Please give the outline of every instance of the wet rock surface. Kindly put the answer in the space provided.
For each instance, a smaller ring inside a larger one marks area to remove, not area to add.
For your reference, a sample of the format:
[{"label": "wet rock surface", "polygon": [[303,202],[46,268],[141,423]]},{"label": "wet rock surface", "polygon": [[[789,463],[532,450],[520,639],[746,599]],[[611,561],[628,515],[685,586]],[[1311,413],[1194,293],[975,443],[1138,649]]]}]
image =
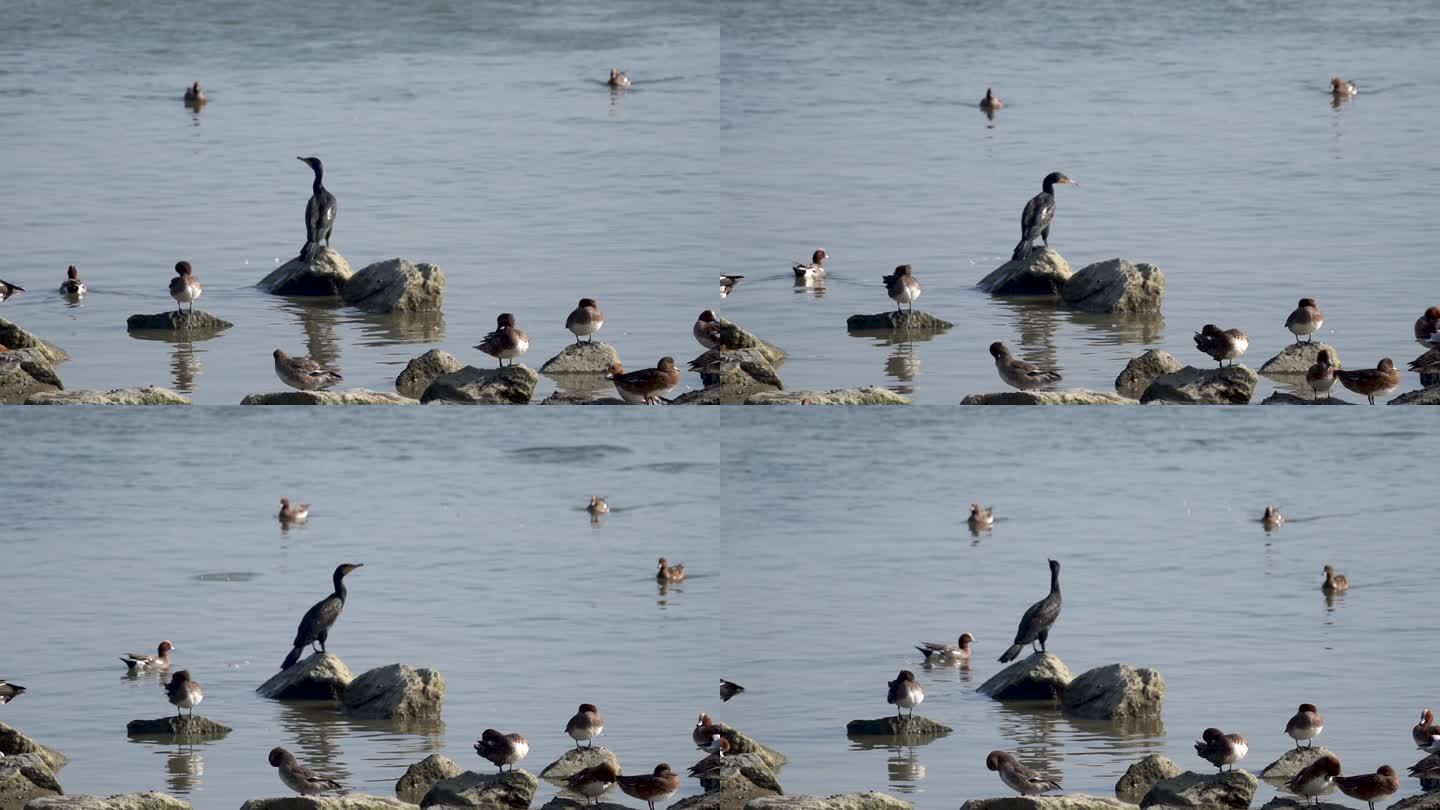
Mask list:
[{"label": "wet rock surface", "polygon": [[469,771],[436,781],[420,802],[420,807],[467,808],[483,808],[487,810],[519,810],[530,807],[539,784],[535,776],[521,769],[511,771],[484,773]]},{"label": "wet rock surface", "polygon": [[1008,261],[983,278],[976,286],[985,292],[998,296],[1059,296],[1073,274],[1068,262],[1057,252],[1048,248],[1040,249],[1033,249],[1024,259]]},{"label": "wet rock surface", "polygon": [[1255,776],[1242,769],[1215,774],[1202,774],[1190,771],[1157,782],[1140,802],[1140,807],[1189,808],[1249,808],[1259,783]]},{"label": "wet rock surface", "polygon": [[1001,701],[1046,700],[1058,700],[1075,677],[1059,657],[1048,653],[1034,653],[1011,664],[984,682],[976,691]]},{"label": "wet rock surface", "polygon": [[1179,775],[1184,771],[1173,761],[1159,754],[1151,754],[1129,767],[1115,785],[1116,796],[1122,800],[1134,804],[1139,802],[1157,782]]},{"label": "wet rock surface", "polygon": [[345,689],[354,679],[352,672],[337,655],[326,653],[314,653],[287,669],[274,674],[255,690],[263,697],[286,700],[338,700]]},{"label": "wet rock surface", "polygon": [[198,309],[192,311],[188,309],[178,311],[174,310],[153,314],[138,314],[130,316],[127,320],[127,331],[214,333],[231,327],[235,324]]},{"label": "wet rock surface", "polygon": [[1184,364],[1168,352],[1152,349],[1137,357],[1130,360],[1115,381],[1115,388],[1118,393],[1124,396],[1137,399],[1143,394],[1156,377],[1178,371],[1184,368]]},{"label": "wet rock surface", "polygon": [[100,391],[88,390],[41,392],[30,396],[24,403],[32,405],[189,405],[193,402],[188,398],[168,389],[156,387],[143,387]]},{"label": "wet rock surface", "polygon": [[241,405],[416,405],[416,400],[395,393],[375,391],[364,389],[350,389],[339,391],[284,391],[267,393],[249,394],[241,400]]},{"label": "wet rock surface", "polygon": [[365,312],[376,313],[423,312],[440,310],[444,300],[445,276],[437,265],[401,258],[394,258],[366,266],[343,282],[338,293],[345,302]]},{"label": "wet rock surface", "polygon": [[127,734],[131,736],[161,736],[165,737],[217,739],[227,735],[234,729],[199,715],[186,714],[181,716],[171,716],[150,720],[132,720],[127,725]]},{"label": "wet rock surface", "polygon": [[1062,391],[1006,391],[991,393],[966,395],[961,401],[961,405],[1136,405],[1138,401],[1114,393],[1090,391],[1083,389],[1071,389]]},{"label": "wet rock surface", "polygon": [[836,389],[826,391],[791,391],[759,392],[751,394],[744,402],[748,405],[903,405],[912,403],[908,398],[884,388],[874,386],[862,388]]},{"label": "wet rock surface", "polygon": [[1330,345],[1318,341],[1287,345],[1277,354],[1261,365],[1258,373],[1270,375],[1305,375],[1312,365],[1316,363],[1319,352],[1323,350],[1329,351],[1332,365],[1337,369],[1342,367],[1336,350]]},{"label": "wet rock surface", "polygon": [[1141,403],[1160,402],[1179,404],[1249,404],[1259,378],[1253,370],[1241,365],[1204,369],[1188,366],[1178,371],[1156,377],[1141,397]]},{"label": "wet rock surface", "polygon": [[1062,709],[1068,714],[1092,719],[1121,720],[1144,717],[1158,717],[1161,713],[1165,692],[1165,681],[1158,671],[1147,668],[1138,668],[1128,664],[1112,664],[1089,670],[1072,680],[1065,689],[1062,699]]},{"label": "wet rock surface", "polygon": [[351,682],[341,694],[342,707],[347,714],[353,717],[369,719],[404,720],[439,717],[445,694],[445,681],[439,672],[428,668],[417,668],[404,664],[392,664],[367,671]]},{"label": "wet rock surface", "polygon": [[419,399],[426,389],[437,377],[459,371],[465,365],[449,353],[438,349],[432,349],[417,357],[412,359],[397,377],[395,383],[397,392],[408,398]]},{"label": "wet rock surface", "polygon": [[1116,258],[1089,265],[1071,275],[1060,291],[1063,301],[1069,306],[1084,312],[1118,314],[1160,311],[1163,302],[1165,287],[1165,276],[1156,265],[1145,263],[1137,263],[1128,259]]},{"label": "wet rock surface", "polygon": [[421,395],[420,402],[425,403],[440,401],[461,404],[528,404],[539,378],[536,372],[522,365],[508,366],[497,368],[482,368],[467,366],[458,371],[436,377]]},{"label": "wet rock surface", "polygon": [[846,730],[848,736],[887,736],[904,737],[943,736],[951,733],[954,729],[917,714],[912,716],[897,717],[893,715],[871,720],[854,720],[847,723]]},{"label": "wet rock surface", "polygon": [[610,343],[594,342],[570,343],[541,366],[540,372],[547,374],[605,374],[610,363],[621,361],[618,354]]},{"label": "wet rock surface", "polygon": [[953,328],[954,324],[920,310],[904,309],[866,315],[862,314],[851,315],[847,320],[847,331],[856,332],[925,331],[943,331]]},{"label": "wet rock surface", "polygon": [[348,261],[335,250],[325,247],[310,263],[303,262],[297,257],[281,265],[258,282],[257,286],[274,295],[302,297],[331,297],[340,295],[342,289],[354,274]]}]

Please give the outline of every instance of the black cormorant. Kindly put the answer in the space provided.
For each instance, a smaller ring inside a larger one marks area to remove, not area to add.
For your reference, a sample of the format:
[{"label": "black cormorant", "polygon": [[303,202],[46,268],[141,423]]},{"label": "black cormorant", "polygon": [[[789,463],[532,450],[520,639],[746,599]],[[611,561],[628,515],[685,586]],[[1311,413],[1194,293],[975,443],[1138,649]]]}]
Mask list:
[{"label": "black cormorant", "polygon": [[343,579],[347,574],[364,564],[346,564],[337,567],[333,573],[334,593],[312,606],[303,617],[298,627],[292,650],[282,664],[282,671],[289,668],[298,661],[306,646],[318,643],[321,653],[325,652],[325,645],[329,630],[337,620],[344,606],[347,594]]},{"label": "black cormorant", "polygon": [[1030,251],[1034,238],[1041,237],[1048,248],[1048,235],[1055,209],[1054,186],[1058,184],[1077,184],[1063,173],[1055,172],[1044,177],[1042,192],[1028,201],[1023,210],[1021,219],[1022,237],[1012,255],[1012,260],[1017,261],[1026,257]]},{"label": "black cormorant", "polygon": [[300,260],[308,262],[320,254],[322,240],[328,249],[337,209],[336,198],[323,187],[323,167],[320,159],[313,157],[296,157],[311,167],[314,173],[311,197],[306,206],[305,218],[307,234],[306,243],[300,254]]},{"label": "black cormorant", "polygon": [[1044,652],[1048,633],[1060,614],[1062,603],[1058,577],[1060,565],[1056,560],[1050,560],[1051,581],[1050,592],[1046,597],[1033,605],[1024,613],[1018,627],[1014,642],[998,660],[1003,663],[1014,660],[1027,644],[1039,643],[1040,652]]}]

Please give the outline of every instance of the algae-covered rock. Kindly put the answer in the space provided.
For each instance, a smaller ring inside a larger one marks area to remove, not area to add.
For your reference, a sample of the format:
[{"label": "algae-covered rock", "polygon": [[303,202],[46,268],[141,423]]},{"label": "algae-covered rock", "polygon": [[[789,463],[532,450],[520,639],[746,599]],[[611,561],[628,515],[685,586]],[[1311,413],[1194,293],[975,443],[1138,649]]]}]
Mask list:
[{"label": "algae-covered rock", "polygon": [[961,400],[961,405],[1132,405],[1139,403],[1135,400],[1113,393],[1091,391],[1083,389],[1071,389],[1062,391],[1008,391],[968,395]]},{"label": "algae-covered rock", "polygon": [[342,705],[346,713],[353,717],[370,719],[401,720],[439,717],[445,694],[445,681],[438,671],[401,664],[392,664],[368,671],[348,684],[341,695]]},{"label": "algae-covered rock", "polygon": [[777,794],[783,794],[774,770],[763,755],[757,752],[752,752],[734,755],[727,754],[722,763],[713,755],[704,761],[716,767],[716,771],[707,771],[700,778],[701,787],[708,792],[721,790],[742,791],[755,787]]},{"label": "algae-covered rock", "polygon": [[684,392],[670,401],[672,405],[721,405],[744,404],[752,395],[780,391],[774,387],[750,381],[726,382]]},{"label": "algae-covered rock", "polygon": [[1319,351],[1329,351],[1331,364],[1337,369],[1342,368],[1337,351],[1330,345],[1318,342],[1289,343],[1276,355],[1265,362],[1259,369],[1259,373],[1270,375],[1304,375],[1316,363]]},{"label": "algae-covered rock", "polygon": [[1018,796],[998,798],[970,800],[961,805],[961,810],[1119,810],[1125,808],[1133,809],[1135,805],[1115,798],[1090,796],[1086,794],[1067,794],[1059,796]]},{"label": "algae-covered rock", "polygon": [[711,349],[689,362],[689,369],[698,373],[704,386],[726,385],[735,387],[752,386],[766,386],[779,389],[783,387],[777,371],[760,347],[752,347],[744,349],[728,350]]},{"label": "algae-covered rock", "polygon": [[537,373],[522,364],[497,368],[478,368],[474,366],[466,366],[458,371],[436,377],[420,396],[421,403],[437,401],[465,404],[525,404],[529,402],[538,381]]},{"label": "algae-covered rock", "polygon": [[669,805],[668,810],[743,810],[748,802],[753,799],[774,797],[778,795],[773,791],[769,791],[737,779],[719,789],[685,797]]},{"label": "algae-covered rock", "polygon": [[34,352],[25,349],[25,357],[17,357],[19,352],[0,352],[0,404],[17,404],[26,402],[34,396],[63,389],[63,384],[50,364]]},{"label": "algae-covered rock", "polygon": [[557,354],[545,362],[540,368],[540,372],[548,374],[568,374],[581,373],[602,374],[606,373],[610,364],[619,361],[619,356],[612,345],[601,342],[569,343]]},{"label": "algae-covered rock", "polygon": [[1291,748],[1287,750],[1277,759],[1265,767],[1259,774],[1261,778],[1269,780],[1288,780],[1317,760],[1333,753],[1320,746],[1311,746],[1307,745],[1299,748]]},{"label": "algae-covered rock", "polygon": [[1162,402],[1178,404],[1249,404],[1258,378],[1254,371],[1242,365],[1203,370],[1189,365],[1178,371],[1156,377],[1141,397],[1141,403]]},{"label": "algae-covered rock", "polygon": [[68,760],[64,755],[37,742],[17,729],[0,721],[0,753],[8,757],[16,757],[27,754],[37,754],[51,771],[57,771],[65,766]]},{"label": "algae-covered rock", "polygon": [[191,810],[191,804],[164,793],[154,792],[119,794],[106,797],[90,795],[79,795],[34,799],[24,805],[25,810]]},{"label": "algae-covered rock", "polygon": [[398,392],[407,398],[418,399],[435,378],[460,370],[465,365],[452,355],[439,349],[432,349],[409,361],[403,371],[397,376],[395,384]]},{"label": "algae-covered rock", "polygon": [[816,391],[811,390],[793,391],[761,392],[753,394],[744,401],[748,405],[883,405],[912,404],[908,398],[882,387],[870,386],[870,387]]},{"label": "algae-covered rock", "polygon": [[526,771],[517,769],[498,773],[481,773],[470,771],[436,781],[420,802],[421,807],[468,808],[483,808],[487,810],[520,810],[530,806],[538,786],[537,778]]},{"label": "algae-covered rock", "polygon": [[1308,397],[1303,397],[1288,393],[1276,391],[1261,402],[1261,404],[1304,405],[1352,405],[1355,404],[1341,399],[1330,397],[1322,397],[1318,398]]},{"label": "algae-covered rock", "polygon": [[882,718],[867,720],[854,720],[847,723],[846,732],[850,736],[938,737],[951,733],[954,729],[919,715],[898,717],[891,715]]},{"label": "algae-covered rock", "polygon": [[411,405],[417,404],[416,400],[395,393],[375,391],[366,389],[351,389],[340,391],[287,391],[253,394],[248,395],[241,400],[241,405]]},{"label": "algae-covered rock", "polygon": [[849,317],[846,323],[847,331],[854,332],[915,331],[929,331],[940,332],[953,328],[954,324],[919,310],[907,310],[894,310],[873,314],[856,314]]},{"label": "algae-covered rock", "polygon": [[1048,247],[1041,250],[1032,250],[1024,259],[1008,261],[983,278],[976,286],[985,292],[998,296],[1059,296],[1072,275],[1071,267],[1059,253]]},{"label": "algae-covered rock", "polygon": [[1190,771],[1157,782],[1140,802],[1140,807],[1189,808],[1249,808],[1259,784],[1255,776],[1242,769],[1213,774],[1202,774]]},{"label": "algae-covered rock", "polygon": [[193,402],[187,397],[165,388],[148,386],[139,388],[115,389],[107,391],[86,390],[43,392],[32,395],[26,400],[26,404],[34,405],[189,405]]},{"label": "algae-covered rock", "polygon": [[540,778],[556,782],[563,782],[583,769],[607,762],[618,772],[622,772],[619,759],[614,753],[603,747],[597,746],[568,749],[556,760],[545,767],[539,774]]},{"label": "algae-covered rock", "polygon": [[297,257],[285,263],[264,277],[257,286],[272,294],[286,296],[315,296],[326,297],[339,296],[346,283],[354,274],[347,260],[336,251],[326,247],[309,262],[304,262]]},{"label": "algae-covered rock", "polygon": [[69,359],[69,355],[59,347],[34,335],[13,322],[0,317],[0,346],[10,351],[32,349],[44,360],[53,366]]},{"label": "algae-covered rock", "polygon": [[53,771],[38,752],[0,758],[0,808],[20,808],[29,800],[42,797],[62,795],[63,791]]},{"label": "algae-covered rock", "polygon": [[461,775],[464,771],[456,762],[440,754],[432,754],[424,759],[408,767],[395,786],[397,797],[405,801],[418,804],[429,792],[437,782]]},{"label": "algae-covered rock", "polygon": [[132,720],[127,725],[127,735],[132,736],[163,736],[168,737],[218,739],[227,735],[234,729],[199,715],[186,714],[179,716],[171,716],[150,720]]},{"label": "algae-covered rock", "polygon": [[368,265],[345,280],[339,292],[345,302],[366,312],[378,313],[424,312],[440,310],[444,300],[445,276],[437,265],[401,258],[395,258]]},{"label": "algae-covered rock", "polygon": [[1063,661],[1053,654],[1045,653],[1036,653],[1011,664],[984,682],[976,691],[1001,701],[1044,700],[1058,700],[1075,678]]},{"label": "algae-covered rock", "polygon": [[177,332],[212,333],[233,327],[232,323],[204,311],[187,309],[178,311],[172,310],[155,314],[138,314],[130,316],[127,320],[127,331],[154,331]]},{"label": "algae-covered rock", "polygon": [[1137,399],[1142,395],[1156,377],[1181,370],[1185,365],[1168,352],[1152,349],[1129,361],[1115,381],[1115,390],[1123,396]]},{"label": "algae-covered rock", "polygon": [[759,349],[767,361],[773,365],[779,365],[787,355],[782,349],[757,337],[739,326],[723,319],[719,319],[715,322],[719,335],[719,344],[727,350],[754,348]]},{"label": "algae-covered rock", "polygon": [[1146,263],[1137,263],[1127,259],[1116,258],[1088,265],[1072,275],[1061,288],[1061,297],[1066,304],[1081,311],[1094,313],[1119,314],[1160,311],[1165,289],[1165,276],[1157,266]]},{"label": "algae-covered rock", "polygon": [[802,795],[760,798],[753,799],[746,803],[745,810],[909,810],[911,804],[886,794],[878,792],[863,792],[857,793],[837,794],[825,797]]},{"label": "algae-covered rock", "polygon": [[347,665],[337,655],[326,653],[314,653],[289,668],[276,673],[256,689],[257,693],[266,698],[288,700],[337,700],[354,678]]},{"label": "algae-covered rock", "polygon": [[1121,778],[1116,782],[1115,791],[1118,798],[1131,803],[1138,803],[1157,782],[1182,774],[1182,770],[1173,760],[1158,754],[1151,754],[1129,767]]},{"label": "algae-covered rock", "polygon": [[1128,664],[1112,664],[1090,670],[1073,679],[1066,688],[1062,697],[1062,708],[1067,714],[1094,719],[1121,720],[1142,717],[1155,717],[1160,715],[1165,693],[1165,681],[1158,671],[1147,668],[1137,668]]},{"label": "algae-covered rock", "polygon": [[730,754],[736,755],[747,754],[758,754],[770,769],[778,771],[786,762],[787,758],[782,753],[755,740],[738,729],[723,722],[716,722],[711,725],[730,745]]},{"label": "algae-covered rock", "polygon": [[294,796],[279,798],[252,799],[242,804],[241,810],[414,810],[415,805],[390,797],[383,797],[360,793],[351,793],[338,796]]}]

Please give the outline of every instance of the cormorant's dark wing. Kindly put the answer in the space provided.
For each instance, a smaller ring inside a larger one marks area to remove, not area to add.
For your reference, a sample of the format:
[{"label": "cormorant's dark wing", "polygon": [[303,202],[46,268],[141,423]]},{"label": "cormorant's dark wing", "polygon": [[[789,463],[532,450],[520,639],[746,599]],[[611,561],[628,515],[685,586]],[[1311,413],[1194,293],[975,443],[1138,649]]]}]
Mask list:
[{"label": "cormorant's dark wing", "polygon": [[1029,643],[1035,640],[1041,630],[1053,623],[1058,616],[1061,601],[1048,594],[1044,599],[1032,605],[1023,615],[1018,628],[1015,643]]},{"label": "cormorant's dark wing", "polygon": [[300,647],[317,641],[321,630],[330,626],[337,620],[344,603],[337,597],[333,595],[313,605],[303,617],[298,627],[293,646]]},{"label": "cormorant's dark wing", "polygon": [[1027,238],[1032,239],[1038,236],[1052,222],[1054,210],[1054,196],[1042,192],[1028,201],[1022,212],[1022,234]]}]

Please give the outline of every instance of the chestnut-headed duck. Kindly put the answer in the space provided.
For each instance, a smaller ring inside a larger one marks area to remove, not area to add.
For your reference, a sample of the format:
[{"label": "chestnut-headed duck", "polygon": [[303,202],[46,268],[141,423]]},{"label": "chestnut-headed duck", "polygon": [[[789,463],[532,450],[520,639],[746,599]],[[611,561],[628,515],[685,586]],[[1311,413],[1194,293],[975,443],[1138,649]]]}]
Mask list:
[{"label": "chestnut-headed duck", "polygon": [[473,347],[497,359],[499,366],[504,367],[504,360],[510,360],[513,367],[515,358],[525,353],[528,349],[529,344],[527,335],[517,327],[514,315],[509,313],[503,313],[497,317],[497,328],[482,339],[482,343]]},{"label": "chestnut-headed duck", "polygon": [[1315,705],[1308,703],[1300,704],[1296,713],[1287,722],[1284,732],[1295,741],[1296,749],[1300,748],[1299,741],[1308,739],[1313,747],[1313,739],[1320,734],[1323,729],[1323,720]]},{"label": "chestnut-headed duck", "polygon": [[168,670],[170,666],[169,654],[175,648],[167,639],[158,643],[156,656],[132,653],[119,657],[126,665],[129,672],[137,674],[147,672],[162,672]]},{"label": "chestnut-headed duck", "polygon": [[936,642],[922,642],[914,647],[923,654],[927,663],[934,657],[941,660],[950,661],[968,661],[971,656],[970,644],[975,640],[971,633],[965,632],[959,636],[957,644],[951,644]]},{"label": "chestnut-headed duck", "polygon": [[78,270],[74,265],[70,265],[67,270],[67,277],[62,283],[59,288],[59,292],[64,295],[75,298],[83,297],[87,290],[85,283],[78,278]]},{"label": "chestnut-headed duck", "polygon": [[600,735],[603,731],[604,723],[602,715],[594,704],[584,703],[579,706],[576,714],[571,717],[564,730],[576,743],[577,750],[581,741],[590,741],[588,747],[593,747],[593,738]]},{"label": "chestnut-headed duck", "polygon": [[1341,369],[1336,371],[1337,378],[1344,387],[1353,392],[1367,397],[1369,404],[1374,405],[1376,397],[1390,394],[1399,386],[1401,379],[1400,373],[1394,366],[1393,361],[1389,358],[1383,358],[1374,369],[1363,369],[1353,370]]},{"label": "chestnut-headed duck", "polygon": [[824,261],[829,257],[824,248],[815,250],[809,263],[794,263],[792,268],[796,277],[804,279],[814,279],[825,275]]},{"label": "chestnut-headed duck", "polygon": [[1243,355],[1248,348],[1248,338],[1244,332],[1238,329],[1221,330],[1215,324],[1205,324],[1201,331],[1194,334],[1194,341],[1198,350],[1214,359],[1223,367],[1225,360],[1230,360],[1233,367],[1234,360]]}]

